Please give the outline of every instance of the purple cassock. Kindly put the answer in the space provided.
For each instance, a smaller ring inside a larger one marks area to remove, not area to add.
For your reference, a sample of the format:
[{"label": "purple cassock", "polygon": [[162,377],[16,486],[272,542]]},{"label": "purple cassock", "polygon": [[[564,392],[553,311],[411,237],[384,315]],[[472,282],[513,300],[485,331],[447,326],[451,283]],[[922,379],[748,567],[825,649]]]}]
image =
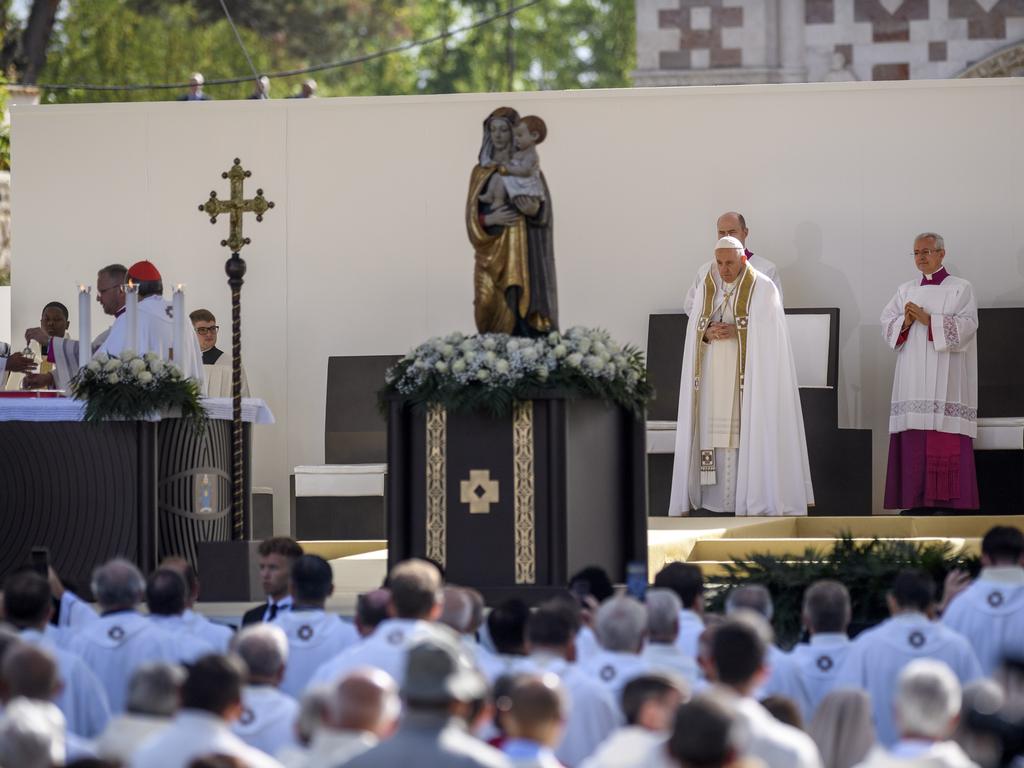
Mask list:
[{"label": "purple cassock", "polygon": [[[977,414],[976,350],[972,342],[977,328],[977,312],[969,282],[954,278],[943,268],[932,275],[902,286],[883,316],[883,330],[889,342],[899,353],[890,424],[890,440],[884,506],[890,509],[929,507],[952,509],[978,509],[979,499],[973,448]],[[927,332],[916,323],[906,330],[899,330],[905,300],[915,301],[933,316]],[[953,353],[964,366],[963,372],[948,359]],[[941,428],[915,428],[930,424]],[[935,334],[942,336],[937,344]]]}]

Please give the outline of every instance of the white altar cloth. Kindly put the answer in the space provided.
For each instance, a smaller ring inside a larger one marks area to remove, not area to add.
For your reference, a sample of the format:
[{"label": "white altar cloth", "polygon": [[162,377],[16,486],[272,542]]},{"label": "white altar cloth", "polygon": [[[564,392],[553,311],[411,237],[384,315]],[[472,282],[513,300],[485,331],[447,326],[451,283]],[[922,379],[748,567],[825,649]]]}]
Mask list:
[{"label": "white altar cloth", "polygon": [[[49,398],[0,398],[0,421],[63,422],[83,421],[85,405],[83,402],[61,397]],[[257,398],[242,398],[242,418],[245,422],[257,424],[273,424],[275,420],[273,414],[264,400]],[[232,398],[203,398],[202,403],[211,419],[232,420]],[[157,415],[148,420],[159,421],[161,417]]]}]

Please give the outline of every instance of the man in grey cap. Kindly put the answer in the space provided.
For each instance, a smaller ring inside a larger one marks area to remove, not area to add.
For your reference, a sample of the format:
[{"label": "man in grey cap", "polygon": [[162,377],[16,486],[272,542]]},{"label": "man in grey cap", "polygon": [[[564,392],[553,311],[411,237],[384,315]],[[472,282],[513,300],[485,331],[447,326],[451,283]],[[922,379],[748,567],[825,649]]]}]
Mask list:
[{"label": "man in grey cap", "polygon": [[405,710],[398,729],[393,737],[345,764],[349,768],[369,768],[414,765],[418,768],[448,768],[453,766],[469,768],[509,768],[510,763],[501,753],[473,737],[468,731],[467,720],[471,715],[472,703],[486,695],[486,683],[467,652],[453,636],[438,628],[436,635],[414,645],[409,651],[401,693],[405,703]]}]

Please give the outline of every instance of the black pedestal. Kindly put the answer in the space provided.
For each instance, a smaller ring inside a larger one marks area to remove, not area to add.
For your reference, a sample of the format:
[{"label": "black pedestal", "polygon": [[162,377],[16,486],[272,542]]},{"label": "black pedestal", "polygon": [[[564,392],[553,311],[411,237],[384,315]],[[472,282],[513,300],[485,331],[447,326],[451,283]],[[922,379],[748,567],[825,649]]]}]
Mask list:
[{"label": "black pedestal", "polygon": [[387,503],[390,567],[408,557],[427,557],[443,565],[449,582],[479,588],[491,604],[514,595],[533,603],[565,587],[569,574],[591,563],[605,568],[614,580],[623,580],[628,562],[646,560],[646,481],[644,424],[622,409],[596,401],[548,397],[521,404],[509,418],[494,418],[481,414],[448,413],[436,407],[425,411],[397,398],[389,404]]}]

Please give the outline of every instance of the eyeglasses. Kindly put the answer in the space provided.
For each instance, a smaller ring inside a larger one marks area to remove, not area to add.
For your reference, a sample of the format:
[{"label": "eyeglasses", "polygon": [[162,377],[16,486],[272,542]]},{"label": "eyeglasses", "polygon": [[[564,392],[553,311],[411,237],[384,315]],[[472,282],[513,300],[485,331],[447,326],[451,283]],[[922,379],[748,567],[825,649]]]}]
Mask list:
[{"label": "eyeglasses", "polygon": [[205,335],[216,334],[219,330],[219,326],[215,326],[203,327],[195,327],[195,332],[199,335]]},{"label": "eyeglasses", "polygon": [[933,249],[925,248],[927,249],[917,250],[913,251],[913,257],[922,256],[927,257],[931,255],[940,253],[945,251],[942,249]]}]

